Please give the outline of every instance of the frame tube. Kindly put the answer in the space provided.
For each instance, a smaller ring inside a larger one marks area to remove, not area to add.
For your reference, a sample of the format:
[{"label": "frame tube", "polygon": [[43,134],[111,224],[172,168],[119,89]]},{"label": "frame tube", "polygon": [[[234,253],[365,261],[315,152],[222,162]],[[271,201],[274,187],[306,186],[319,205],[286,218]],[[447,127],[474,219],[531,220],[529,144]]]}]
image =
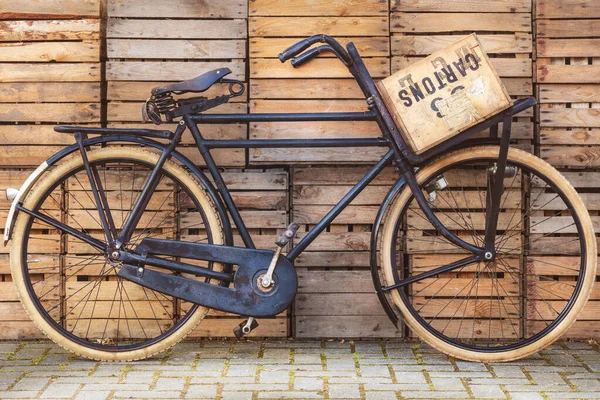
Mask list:
[{"label": "frame tube", "polygon": [[390,165],[394,155],[394,151],[390,149],[377,164],[373,166],[363,178],[362,178],[320,221],[286,256],[291,262],[311,244],[314,240],[346,207],[386,166]]}]

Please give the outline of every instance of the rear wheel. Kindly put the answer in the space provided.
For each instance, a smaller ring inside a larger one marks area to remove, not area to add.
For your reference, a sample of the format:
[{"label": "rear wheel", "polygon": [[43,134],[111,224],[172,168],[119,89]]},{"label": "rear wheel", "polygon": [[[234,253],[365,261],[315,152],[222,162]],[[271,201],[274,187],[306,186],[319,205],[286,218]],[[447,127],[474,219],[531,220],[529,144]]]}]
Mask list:
[{"label": "rear wheel", "polygon": [[[591,219],[582,200],[567,180],[554,168],[539,158],[518,149],[509,149],[507,165],[495,244],[497,256],[489,261],[475,262],[451,271],[426,278],[387,293],[390,301],[401,313],[408,326],[426,342],[444,352],[460,359],[483,361],[508,361],[526,356],[550,344],[569,328],[579,314],[590,294],[595,280],[596,264],[596,242]],[[486,197],[499,153],[499,147],[486,146],[464,149],[444,156],[418,171],[417,179],[434,213],[447,228],[464,240],[482,247],[487,206]],[[419,208],[410,190],[405,187],[399,193],[391,206],[384,223],[381,239],[381,263],[384,285],[391,285],[402,280],[467,257],[466,252],[438,234]]]},{"label": "rear wheel", "polygon": [[[188,334],[207,315],[207,309],[143,287],[116,276],[120,264],[110,261],[104,252],[21,211],[15,223],[11,252],[11,272],[22,302],[32,319],[44,333],[61,346],[89,358],[112,361],[142,359],[171,347]],[[221,221],[213,203],[199,182],[174,162],[167,161],[162,169],[160,182],[125,248],[132,249],[144,238],[182,239],[217,244],[224,244]],[[61,161],[42,177],[23,202],[24,207],[61,221],[73,229],[106,242],[96,205],[89,187],[89,182],[80,154]],[[157,154],[133,147],[108,147],[88,151],[89,162],[98,172],[117,232],[125,221],[159,158]],[[193,260],[182,261],[220,270],[223,265]]]}]

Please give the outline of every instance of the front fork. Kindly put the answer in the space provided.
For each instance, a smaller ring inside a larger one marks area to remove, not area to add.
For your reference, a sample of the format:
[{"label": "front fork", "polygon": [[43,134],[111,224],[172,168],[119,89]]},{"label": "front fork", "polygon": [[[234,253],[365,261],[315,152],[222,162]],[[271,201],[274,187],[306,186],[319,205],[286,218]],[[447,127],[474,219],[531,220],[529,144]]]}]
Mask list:
[{"label": "front fork", "polygon": [[[400,170],[419,206],[428,220],[435,228],[438,233],[452,243],[472,254],[460,260],[405,279],[395,284],[382,288],[383,292],[400,288],[414,282],[442,273],[451,271],[472,263],[482,261],[489,261],[495,259],[495,242],[503,190],[503,184],[506,173],[506,168],[510,139],[512,114],[506,113],[503,120],[502,134],[498,159],[488,177],[488,185],[486,197],[486,219],[484,245],[479,247],[466,242],[447,229],[439,220],[431,208],[416,179],[413,169],[402,160],[396,160]],[[491,128],[491,135],[497,134],[497,125]]]}]

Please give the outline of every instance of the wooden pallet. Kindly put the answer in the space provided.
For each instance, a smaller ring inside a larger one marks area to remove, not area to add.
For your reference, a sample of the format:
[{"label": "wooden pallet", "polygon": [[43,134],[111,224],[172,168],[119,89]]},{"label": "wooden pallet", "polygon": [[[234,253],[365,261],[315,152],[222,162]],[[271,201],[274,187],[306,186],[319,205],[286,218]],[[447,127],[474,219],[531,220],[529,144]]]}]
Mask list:
[{"label": "wooden pallet", "polygon": [[[106,32],[107,52],[106,74],[108,107],[107,118],[109,126],[138,126],[142,122],[141,109],[152,88],[163,84],[192,78],[217,68],[228,67],[232,70],[231,78],[246,81],[246,24],[247,6],[245,1],[212,2],[201,7],[187,0],[146,2],[139,1],[107,0],[108,15]],[[243,139],[247,137],[246,124],[200,125],[203,136],[212,139]],[[243,167],[247,161],[244,149],[220,149],[212,152],[219,166]],[[247,96],[240,96],[210,112],[223,113],[247,113]],[[191,135],[188,131],[182,141],[183,145],[179,150],[198,164],[204,163],[198,151],[194,149]],[[189,94],[185,97],[202,96],[210,97],[227,93],[227,85],[216,85],[207,92],[200,94]],[[164,128],[174,130],[174,124],[166,124]],[[184,15],[186,19],[179,19]]]},{"label": "wooden pallet", "polygon": [[[536,78],[539,107],[539,132],[540,156],[563,172],[581,195],[592,217],[597,233],[600,205],[600,196],[598,192],[599,164],[597,157],[600,151],[600,8],[597,2],[589,0],[576,1],[570,0],[536,0]],[[600,328],[596,311],[600,299],[595,290],[580,319],[567,331],[567,336],[584,338],[597,335]],[[555,257],[554,263],[569,262],[558,255],[547,254],[547,257]],[[534,318],[531,323],[539,325],[539,318]],[[561,277],[567,281],[573,277]]]},{"label": "wooden pallet", "polygon": [[[53,126],[57,123],[74,124],[98,124],[101,118],[100,105],[101,97],[100,82],[101,78],[100,51],[100,0],[87,0],[82,2],[62,1],[24,1],[2,2],[0,14],[0,124],[0,185],[2,190],[8,187],[18,188],[32,171],[31,167],[36,166],[63,147],[74,142],[71,136],[53,132]],[[0,248],[0,296],[1,320],[0,337],[8,339],[39,338],[44,336],[32,322],[19,302],[11,280],[8,256],[10,246]],[[58,265],[58,256],[60,252],[60,237],[54,230],[39,230],[48,227],[37,226],[32,242],[40,253],[34,256],[41,261],[39,265],[47,264],[49,269],[39,271],[50,273],[53,265]],[[1,195],[0,206],[0,229],[3,229],[10,203]],[[57,208],[53,213],[60,218],[60,212]]]},{"label": "wooden pallet", "polygon": [[[332,225],[315,240],[297,259],[295,263],[299,276],[299,288],[294,310],[294,331],[296,337],[311,338],[334,337],[359,338],[364,337],[387,337],[398,338],[403,336],[388,319],[375,294],[369,270],[370,229],[380,203],[397,177],[392,168],[388,168],[370,185],[334,220]],[[347,167],[295,167],[292,172],[293,184],[293,198],[292,219],[302,225],[301,231],[306,231],[314,226],[366,172],[369,168]],[[301,232],[295,243],[307,233]]]},{"label": "wooden pallet", "polygon": [[[532,71],[532,43],[531,0],[498,1],[488,0],[474,2],[466,0],[447,2],[438,2],[431,0],[413,0],[411,1],[393,1],[390,21],[392,61],[390,71],[394,73],[410,65],[414,62],[459,40],[469,34],[475,32],[512,99],[533,94]],[[513,138],[517,138],[522,146],[531,150],[534,129],[532,117],[534,112],[530,109],[521,113],[513,121]]]},{"label": "wooden pallet", "polygon": [[[373,78],[381,78],[389,75],[389,23],[387,3],[376,0],[361,1],[353,0],[338,0],[317,5],[312,1],[305,0],[290,2],[282,0],[271,1],[261,0],[249,3],[250,112],[306,112],[363,111],[367,110],[363,94],[342,63],[330,55],[322,56],[295,70],[288,61],[282,65],[276,56],[291,45],[308,36],[319,33],[332,35],[342,43],[355,42]],[[380,135],[375,122],[296,122],[276,123],[250,123],[250,137],[254,139],[329,138],[371,137]],[[383,152],[379,149],[346,148],[342,149],[252,149],[249,153],[250,164],[297,163],[365,163],[377,160]]]}]

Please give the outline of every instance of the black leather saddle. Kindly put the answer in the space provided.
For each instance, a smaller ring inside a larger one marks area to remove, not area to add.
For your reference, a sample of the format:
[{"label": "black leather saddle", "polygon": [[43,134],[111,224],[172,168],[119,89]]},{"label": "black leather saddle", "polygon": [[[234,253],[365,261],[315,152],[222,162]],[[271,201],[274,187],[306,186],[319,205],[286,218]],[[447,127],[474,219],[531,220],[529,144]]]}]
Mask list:
[{"label": "black leather saddle", "polygon": [[203,92],[209,88],[224,77],[232,72],[229,68],[225,67],[207,72],[195,78],[171,84],[154,88],[152,90],[152,95],[158,95],[169,92],[183,93],[186,92]]}]

